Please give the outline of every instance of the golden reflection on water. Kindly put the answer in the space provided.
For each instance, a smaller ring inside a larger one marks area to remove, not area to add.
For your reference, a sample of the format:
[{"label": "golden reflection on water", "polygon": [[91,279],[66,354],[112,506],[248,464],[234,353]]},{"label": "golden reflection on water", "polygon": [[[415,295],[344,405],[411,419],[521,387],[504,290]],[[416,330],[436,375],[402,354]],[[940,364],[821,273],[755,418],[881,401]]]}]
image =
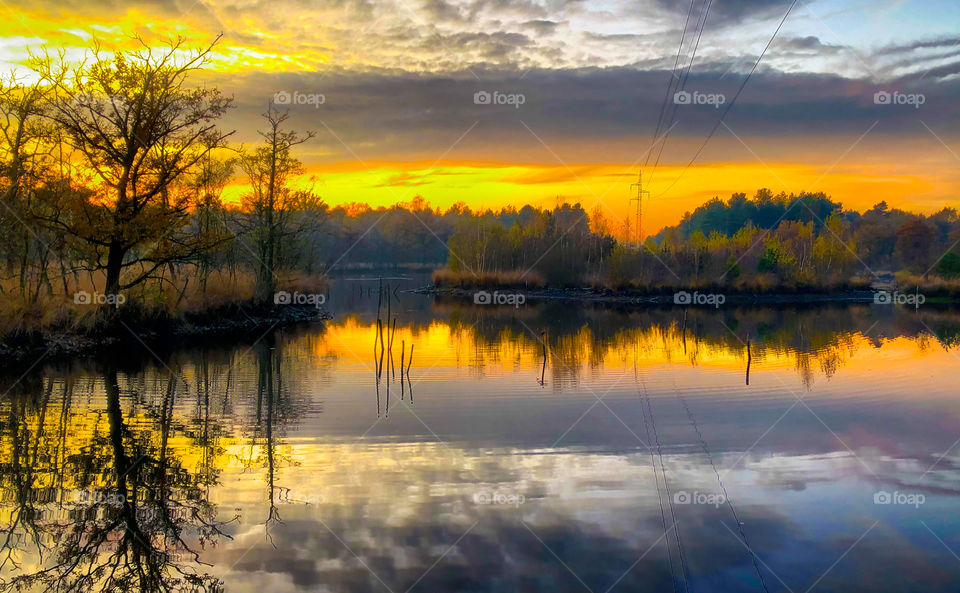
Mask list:
[{"label": "golden reflection on water", "polygon": [[[624,492],[651,481],[644,453],[611,455],[571,451],[563,456],[484,451],[438,441],[354,442],[298,430],[299,422],[324,412],[318,393],[331,386],[359,384],[372,399],[374,324],[349,315],[318,332],[294,333],[235,348],[174,353],[166,362],[127,372],[104,365],[58,371],[52,368],[14,388],[2,403],[0,538],[0,590],[66,588],[85,590],[220,590],[224,582],[197,562],[207,549],[252,537],[237,526],[262,525],[261,535],[271,541],[287,518],[313,508],[377,508],[391,524],[415,523],[428,513],[441,513],[467,523],[477,491],[505,488],[530,500],[585,491],[603,497],[604,484]],[[396,327],[395,344],[415,345],[412,383],[448,384],[458,392],[472,388],[455,380],[536,375],[543,366],[546,342],[546,383],[557,389],[573,389],[584,380],[646,368],[674,367],[727,374],[746,371],[748,338],[753,375],[790,373],[805,388],[840,375],[850,384],[874,379],[878,371],[905,377],[941,373],[957,362],[948,346],[921,333],[884,327],[886,337],[811,321],[799,339],[793,330],[780,334],[775,324],[708,325],[687,317],[639,326],[581,323],[558,330],[535,318],[504,319],[468,316]],[[691,485],[703,480],[704,467],[686,465],[686,478]],[[831,461],[837,476],[857,465],[850,460]]]},{"label": "golden reflection on water", "polygon": [[[702,336],[674,321],[670,325],[620,329],[611,334],[599,336],[586,324],[560,336],[545,335],[548,348],[548,370],[557,384],[575,384],[584,373],[613,372],[634,368],[686,365],[728,370],[745,368],[747,361],[747,338],[730,331],[725,335]],[[846,373],[872,372],[878,365],[916,364],[938,366],[950,363],[942,355],[950,350],[923,332],[912,336],[879,337],[858,331],[837,332],[825,328],[809,336],[802,347],[776,340],[764,341],[751,340],[751,362],[755,370],[795,371],[804,385],[809,386],[819,377],[830,378],[843,368]],[[540,336],[531,327],[504,328],[492,335],[479,332],[474,326],[436,322],[420,327],[397,327],[395,343],[416,344],[416,368],[429,368],[432,377],[440,379],[458,376],[463,372],[476,377],[539,369],[543,361],[543,345]],[[367,370],[373,367],[372,356],[366,354],[375,340],[377,326],[350,318],[330,324],[323,340],[314,342],[311,354],[318,360],[337,360],[339,365]]]}]

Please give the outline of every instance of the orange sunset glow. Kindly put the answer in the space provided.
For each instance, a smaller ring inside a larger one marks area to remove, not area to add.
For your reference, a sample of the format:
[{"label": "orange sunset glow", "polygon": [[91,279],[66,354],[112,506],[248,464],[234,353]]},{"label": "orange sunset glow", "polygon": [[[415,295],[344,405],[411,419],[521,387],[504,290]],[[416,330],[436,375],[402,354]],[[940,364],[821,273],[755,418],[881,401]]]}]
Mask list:
[{"label": "orange sunset glow", "polygon": [[[633,47],[600,33],[604,5],[573,12],[560,28],[574,31],[585,52],[559,40],[557,33],[533,35],[519,8],[500,15],[499,27],[527,40],[513,47],[493,36],[458,44],[468,27],[460,13],[431,24],[432,8],[400,2],[393,11],[349,3],[307,8],[292,2],[251,3],[217,2],[124,3],[104,10],[81,4],[43,1],[6,9],[0,60],[16,71],[35,53],[56,49],[79,61],[93,40],[106,50],[129,50],[137,45],[134,34],[156,47],[174,35],[198,44],[223,36],[212,52],[206,78],[234,97],[238,106],[227,118],[239,141],[252,142],[256,116],[277,92],[323,95],[322,104],[291,104],[295,124],[318,133],[305,148],[303,186],[311,185],[331,206],[357,201],[385,207],[418,195],[440,209],[462,201],[475,210],[525,204],[545,207],[564,202],[601,207],[607,217],[621,222],[629,216],[630,185],[645,166],[651,198],[644,210],[644,234],[653,234],[712,197],[769,188],[775,192],[823,191],[847,208],[862,211],[878,203],[928,214],[957,202],[958,167],[955,104],[940,92],[956,80],[937,69],[945,57],[936,45],[911,51],[914,65],[896,61],[888,48],[865,61],[871,40],[828,1],[793,16],[730,114],[693,159],[722,111],[709,106],[678,111],[675,128],[655,143],[656,99],[664,81],[659,72],[671,51],[648,42]],[[764,37],[725,27],[719,14],[720,28],[703,37],[698,60],[710,67],[734,59],[724,70],[695,79],[705,91],[735,93]],[[874,105],[874,92],[909,88],[927,93],[922,108]],[[472,95],[485,89],[525,95],[521,106],[474,105]],[[946,19],[923,20],[923,12],[897,32],[903,46]],[[667,14],[634,17],[668,39],[673,24]],[[630,74],[640,86],[615,88],[602,77],[619,70]],[[396,36],[398,26],[420,32],[433,28],[433,41]],[[873,25],[902,21],[893,9],[872,15]],[[793,48],[794,39],[824,39],[803,52]],[[245,187],[238,179],[226,193],[227,200],[238,200]],[[745,45],[746,57],[726,49],[728,41]],[[946,4],[930,3],[929,10],[951,10]],[[589,97],[593,76],[600,96]],[[494,19],[494,13],[479,12],[475,19]],[[776,108],[779,120],[769,120],[768,110]]]}]

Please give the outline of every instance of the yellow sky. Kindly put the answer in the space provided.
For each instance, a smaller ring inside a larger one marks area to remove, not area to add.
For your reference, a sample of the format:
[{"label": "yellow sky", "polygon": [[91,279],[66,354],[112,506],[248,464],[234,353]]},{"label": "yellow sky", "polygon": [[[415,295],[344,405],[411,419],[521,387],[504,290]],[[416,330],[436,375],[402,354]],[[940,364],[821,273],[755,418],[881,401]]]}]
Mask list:
[{"label": "yellow sky", "polygon": [[[588,211],[598,204],[609,221],[622,221],[627,216],[631,182],[635,182],[637,169],[629,165],[595,164],[548,165],[533,163],[506,163],[467,161],[366,162],[345,161],[339,163],[310,166],[301,183],[311,185],[331,206],[353,202],[367,203],[373,206],[389,206],[421,195],[434,206],[445,209],[461,200],[473,209],[497,208],[527,204],[551,208],[559,202],[580,202]],[[666,225],[676,224],[682,215],[715,196],[725,199],[735,192],[743,191],[749,194],[764,186],[776,192],[824,191],[848,208],[862,211],[881,201],[914,211],[933,212],[951,203],[938,197],[949,193],[954,184],[950,177],[912,175],[905,171],[895,172],[874,164],[851,164],[837,167],[826,177],[820,167],[795,163],[762,164],[731,162],[695,166],[683,172],[684,166],[660,166],[650,186],[652,197],[644,200],[642,225],[645,235],[653,234]],[[227,200],[235,201],[246,188],[238,183],[227,190]]]}]

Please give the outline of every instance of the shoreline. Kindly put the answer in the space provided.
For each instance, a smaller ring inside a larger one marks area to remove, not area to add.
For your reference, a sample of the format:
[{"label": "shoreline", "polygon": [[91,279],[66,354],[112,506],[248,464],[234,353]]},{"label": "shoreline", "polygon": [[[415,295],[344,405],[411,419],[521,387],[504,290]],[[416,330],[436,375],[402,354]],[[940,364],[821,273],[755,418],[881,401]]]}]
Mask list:
[{"label": "shoreline", "polygon": [[[714,308],[718,305],[703,303],[675,303],[675,292],[659,293],[606,289],[582,288],[545,288],[524,290],[512,287],[490,286],[471,289],[431,285],[409,290],[413,293],[462,299],[475,299],[475,294],[482,291],[489,293],[522,294],[527,300],[540,301],[558,301],[574,303],[603,303],[625,305],[664,305],[703,308]],[[804,293],[786,292],[758,293],[702,289],[684,291],[691,295],[697,292],[712,295],[724,295],[723,305],[807,304],[832,303],[874,304],[877,293],[884,289],[847,289],[823,293],[809,292]],[[953,303],[954,299],[931,297],[928,302]]]},{"label": "shoreline", "polygon": [[161,349],[175,345],[185,345],[211,338],[249,335],[306,322],[323,322],[333,318],[328,311],[311,306],[288,306],[281,308],[258,309],[253,307],[231,307],[228,313],[209,312],[190,314],[148,326],[130,325],[122,322],[110,332],[96,334],[79,332],[32,336],[13,343],[0,343],[0,372],[4,373],[26,364],[25,372],[42,362],[51,362],[91,355],[121,348],[133,348],[149,352],[153,348]]}]

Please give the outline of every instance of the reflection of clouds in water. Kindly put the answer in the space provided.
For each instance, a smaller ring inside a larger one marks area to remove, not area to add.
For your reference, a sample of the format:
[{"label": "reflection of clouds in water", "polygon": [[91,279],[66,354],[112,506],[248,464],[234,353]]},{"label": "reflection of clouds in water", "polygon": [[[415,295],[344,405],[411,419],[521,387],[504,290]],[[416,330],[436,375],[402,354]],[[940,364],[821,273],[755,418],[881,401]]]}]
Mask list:
[{"label": "reflection of clouds in water", "polygon": [[[406,589],[444,553],[448,552],[420,585],[427,590],[583,590],[581,586],[526,528],[524,523],[593,589],[604,591],[663,533],[648,454],[644,451],[618,455],[583,452],[449,449],[437,444],[390,444],[362,447],[332,444],[322,458],[339,463],[310,462],[277,478],[294,490],[324,492],[326,503],[315,507],[294,504],[282,510],[284,523],[273,530],[274,550],[253,527],[230,548],[213,552],[218,566],[232,564],[251,544],[256,547],[238,562],[227,582],[230,590],[255,591],[276,579],[279,591],[291,583],[310,590],[323,585],[342,591],[363,591],[381,588],[364,563],[395,591]],[[875,521],[869,501],[875,486],[863,478],[859,463],[845,451],[822,455],[755,457],[723,477],[754,548],[793,587],[807,587]],[[681,534],[694,581],[705,590],[756,591],[750,558],[731,533],[735,526],[725,505],[677,505]],[[893,591],[906,584],[906,568],[927,567],[940,583],[956,582],[919,547],[930,542],[916,542],[890,529],[872,534],[886,543],[865,541],[832,576],[856,582],[860,571],[881,572],[884,579],[869,579],[876,588],[843,587],[847,590]],[[701,454],[673,454],[664,457],[672,491],[717,492],[716,476]],[[667,557],[661,543],[617,585],[625,590],[670,590]],[[918,462],[883,458],[875,466],[882,482],[903,472],[922,473]],[[473,496],[476,491],[525,494],[523,505],[478,505]],[[887,566],[873,567],[873,558],[899,558]],[[257,521],[257,509],[246,510],[244,521]],[[817,505],[828,505],[821,520],[815,519]],[[338,536],[362,562],[337,540]],[[470,529],[455,548],[449,548]],[[792,491],[789,503],[782,496]]]},{"label": "reflection of clouds in water", "polygon": [[[417,344],[415,406],[395,403],[389,419],[376,420],[366,322],[333,323],[324,331],[284,331],[270,348],[176,352],[167,363],[191,385],[168,402],[169,369],[157,362],[118,376],[123,414],[134,437],[158,443],[157,414],[170,413],[175,434],[166,443],[191,475],[218,480],[210,495],[224,521],[240,511],[242,519],[225,527],[236,539],[202,551],[214,577],[236,563],[227,578],[229,591],[370,591],[384,588],[338,540],[338,536],[398,593],[442,557],[418,590],[580,590],[584,589],[536,538],[542,538],[594,591],[605,591],[663,532],[649,454],[631,433],[643,426],[637,386],[643,383],[655,409],[671,491],[716,495],[719,486],[674,391],[679,389],[696,415],[753,547],[794,590],[804,591],[877,519],[883,520],[818,586],[816,590],[907,590],[907,578],[920,579],[924,590],[957,591],[960,585],[948,551],[918,522],[924,519],[954,550],[960,550],[956,505],[960,460],[950,448],[958,433],[952,354],[914,335],[911,317],[882,321],[866,340],[850,328],[873,323],[871,309],[691,313],[685,334],[672,311],[618,312],[578,309],[556,318],[558,307],[532,308],[502,316],[486,311],[479,326],[470,310],[430,312],[421,328],[397,326],[400,338]],[[20,444],[23,459],[72,459],[106,435],[104,383],[95,371],[60,377],[50,372],[13,395],[26,427],[46,418],[47,428],[11,436],[43,433],[40,444]],[[728,507],[684,503],[676,507],[695,590],[758,591],[749,556],[738,542]],[[668,562],[662,542],[619,583],[616,590],[670,590]],[[531,327],[550,326],[552,390],[538,386],[542,347],[512,315]],[[919,508],[873,505],[872,495],[880,490],[925,493],[928,502]],[[743,386],[741,345],[720,320],[756,343],[750,388]],[[53,424],[59,417],[64,421],[62,451]],[[80,486],[69,472],[63,485],[68,494]],[[52,406],[43,417],[35,404],[48,396]],[[813,412],[798,404],[778,422],[800,393]],[[277,519],[264,532],[272,498]],[[257,374],[271,368],[274,382]],[[602,407],[588,389],[605,398]]]}]

